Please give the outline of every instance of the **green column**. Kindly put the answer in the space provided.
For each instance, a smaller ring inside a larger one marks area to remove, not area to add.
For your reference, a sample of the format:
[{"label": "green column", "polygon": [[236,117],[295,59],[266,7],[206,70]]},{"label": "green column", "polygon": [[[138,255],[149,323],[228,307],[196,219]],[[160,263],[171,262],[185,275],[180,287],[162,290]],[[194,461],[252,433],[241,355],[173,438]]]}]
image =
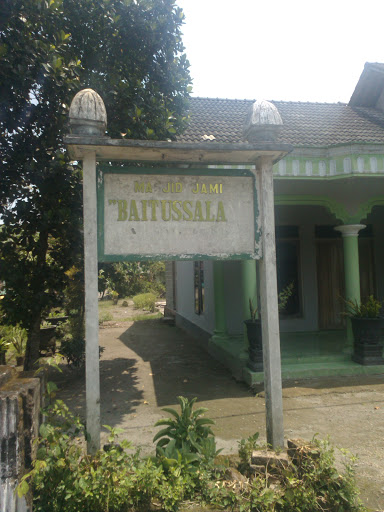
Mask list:
[{"label": "green column", "polygon": [[[242,286],[243,294],[242,292],[243,302],[243,320],[250,319],[249,299],[252,299],[253,307],[256,308],[258,304],[257,295],[257,288],[256,265],[256,260],[242,260],[241,274],[242,276]],[[245,325],[244,326],[244,335],[247,346],[248,343]]]},{"label": "green column", "polygon": [[[341,225],[334,228],[342,233],[344,254],[345,293],[345,299],[360,302],[360,280],[359,263],[358,240],[358,234],[360,230],[365,228],[367,226],[360,224],[355,224],[351,225]],[[348,341],[353,342],[353,337],[351,323],[349,319],[347,321],[347,335]]]},{"label": "green column", "polygon": [[225,309],[225,301],[224,280],[223,261],[214,261],[213,264],[214,290],[214,297],[215,319],[214,338],[226,338],[227,336],[226,318]]}]

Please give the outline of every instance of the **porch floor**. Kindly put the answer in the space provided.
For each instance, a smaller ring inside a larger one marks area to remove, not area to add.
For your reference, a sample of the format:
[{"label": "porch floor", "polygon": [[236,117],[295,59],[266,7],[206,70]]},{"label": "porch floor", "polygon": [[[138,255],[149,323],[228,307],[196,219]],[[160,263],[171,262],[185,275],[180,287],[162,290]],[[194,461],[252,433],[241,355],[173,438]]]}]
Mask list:
[{"label": "porch floor", "polygon": [[352,346],[348,344],[344,330],[334,330],[332,331],[300,332],[294,332],[290,333],[286,332],[280,333],[281,358],[284,365],[304,363],[313,363],[343,361],[351,360]]},{"label": "porch floor", "polygon": [[[317,377],[346,376],[378,374],[384,374],[384,365],[377,365],[367,366],[356,363],[351,359],[352,347],[347,341],[345,331],[341,330],[333,331],[303,332],[284,333],[280,334],[282,378],[287,379]],[[244,379],[251,385],[263,380],[263,372],[255,373],[246,368],[243,372]]]},{"label": "porch floor", "polygon": [[[339,330],[329,331],[305,332],[280,333],[282,379],[294,379],[316,377],[348,376],[361,375],[384,374],[384,365],[363,366],[351,360],[352,345],[348,343],[345,331]],[[212,343],[209,352],[231,369],[234,375],[251,385],[264,381],[263,372],[254,372],[246,367],[248,356],[242,344],[238,338],[224,342]]]}]

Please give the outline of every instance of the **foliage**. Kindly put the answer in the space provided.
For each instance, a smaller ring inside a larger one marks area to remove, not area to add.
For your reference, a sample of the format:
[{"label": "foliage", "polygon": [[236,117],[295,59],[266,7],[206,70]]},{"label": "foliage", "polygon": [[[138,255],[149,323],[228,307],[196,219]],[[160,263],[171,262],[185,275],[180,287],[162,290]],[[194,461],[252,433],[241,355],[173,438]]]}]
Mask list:
[{"label": "foliage", "polygon": [[145,310],[150,312],[154,312],[155,310],[156,296],[152,293],[148,292],[150,293],[145,293],[134,296],[132,300],[133,300],[134,306],[136,309],[140,309]]},{"label": "foliage", "polygon": [[63,311],[60,309],[55,309],[51,311],[50,311],[48,315],[48,319],[55,318],[60,318],[64,316],[65,316]]},{"label": "foliage", "polygon": [[113,290],[110,293],[110,295],[114,303],[117,304],[118,296],[119,298],[119,293],[117,291]]},{"label": "foliage", "polygon": [[66,359],[68,363],[78,367],[84,366],[85,362],[85,339],[84,316],[84,304],[83,300],[84,290],[84,279],[83,270],[74,265],[66,272],[67,284],[64,290],[64,294],[63,303],[65,312],[68,319],[57,327],[56,332],[56,337],[60,340],[61,344],[60,350],[62,354]]},{"label": "foliage", "polygon": [[246,439],[241,439],[238,443],[238,452],[242,465],[250,464],[252,452],[258,448],[258,443],[259,433],[257,432]]},{"label": "foliage", "polygon": [[[279,312],[283,312],[287,305],[288,301],[292,295],[294,291],[294,284],[295,283],[291,282],[282,290],[278,294],[278,308]],[[251,298],[249,298],[250,319],[255,322],[259,310],[259,306],[254,307],[253,302]]]},{"label": "foliage", "polygon": [[209,425],[213,425],[214,421],[208,418],[202,418],[207,409],[201,407],[195,410],[192,409],[197,399],[196,397],[190,400],[179,395],[178,400],[181,409],[180,414],[173,408],[163,408],[162,410],[171,414],[174,418],[162,419],[156,422],[155,426],[167,426],[155,435],[153,442],[157,441],[156,449],[158,457],[165,461],[165,465],[171,465],[180,460],[187,464],[195,465],[196,461],[199,465],[203,460],[206,464],[211,462],[220,451],[216,451],[216,442],[212,431]]},{"label": "foliage", "polygon": [[[244,512],[339,512],[343,511],[362,512],[366,510],[359,502],[357,489],[354,481],[353,458],[346,461],[343,475],[336,469],[334,451],[327,441],[313,441],[316,447],[315,456],[305,450],[301,450],[298,457],[284,469],[276,468],[272,478],[267,470],[244,481],[226,480],[225,472],[200,457],[200,451],[195,445],[196,438],[202,443],[212,438],[208,424],[195,425],[200,415],[207,410],[201,408],[194,422],[192,408],[195,400],[178,397],[183,411],[180,415],[172,409],[164,409],[174,417],[175,428],[168,442],[158,447],[156,457],[141,458],[139,452],[135,452],[128,441],[117,442],[118,430],[105,426],[109,431],[108,444],[94,456],[86,455],[78,441],[80,436],[86,436],[83,424],[75,417],[61,401],[53,402],[44,412],[47,421],[41,426],[36,459],[30,472],[22,478],[18,488],[19,495],[25,494],[31,485],[33,490],[34,508],[37,512],[60,512],[67,509],[76,512],[115,512],[160,509],[166,511],[176,511],[184,500],[223,509]],[[245,460],[257,441],[257,434],[239,442],[239,449]],[[202,435],[189,437],[188,426]],[[183,425],[187,428],[181,428],[183,412],[185,416]],[[54,396],[54,388],[49,388],[50,395]],[[51,364],[55,365],[58,361],[52,359]]]},{"label": "foliage", "polygon": [[251,298],[249,298],[249,302],[250,318],[253,321],[255,321],[259,310],[258,306],[254,307],[253,302]]},{"label": "foliage", "polygon": [[85,342],[83,337],[74,337],[70,334],[65,335],[61,342],[61,346],[60,350],[63,355],[66,359],[68,364],[72,364],[76,367],[83,367],[85,364]]},{"label": "foliage", "polygon": [[3,337],[0,333],[0,353],[5,353],[8,349],[10,344],[5,337]]},{"label": "foliage", "polygon": [[14,351],[17,356],[22,356],[25,351],[27,336],[26,330],[19,325],[13,326],[1,326],[0,331],[0,337],[3,341],[2,345],[8,347],[12,345]]},{"label": "foliage", "polygon": [[346,315],[351,317],[366,318],[380,318],[380,312],[383,306],[383,302],[376,299],[371,295],[364,300],[360,301],[354,300],[345,300],[346,308]]},{"label": "foliage", "polygon": [[2,336],[2,326],[0,326],[0,365],[5,365],[6,363],[6,353],[10,345],[10,344],[6,338]]},{"label": "foliage", "polygon": [[0,323],[0,352],[5,352],[8,350],[10,343],[10,341],[8,339],[7,334],[9,327],[10,326],[2,325]]},{"label": "foliage", "polygon": [[283,505],[282,510],[287,512],[293,510],[299,510],[303,512],[322,511],[327,510],[336,512],[340,510],[357,511],[365,511],[358,499],[358,492],[354,479],[354,456],[344,462],[345,470],[343,475],[336,467],[334,450],[327,441],[312,440],[319,450],[317,457],[305,457],[299,466],[292,465],[282,475],[282,482],[284,486]]},{"label": "foliage", "polygon": [[278,294],[278,309],[280,313],[284,311],[287,306],[287,304],[294,291],[294,284],[295,283],[291,282],[284,288]]},{"label": "foliage", "polygon": [[148,292],[152,292],[158,297],[164,297],[166,289],[165,282],[165,262],[161,261],[155,261],[153,262],[145,262],[141,264],[144,272],[142,279],[143,285],[143,291]]},{"label": "foliage", "polygon": [[157,296],[161,297],[165,295],[165,262],[150,262],[134,262],[102,263],[99,264],[99,277],[98,281],[99,287],[99,292],[104,295],[107,291],[115,290],[121,297],[133,296],[145,292],[152,292]]},{"label": "foliage", "polygon": [[2,64],[0,83],[0,131],[2,138],[0,149],[0,213],[3,223],[0,233],[0,279],[6,283],[6,292],[2,303],[7,316],[7,323],[20,325],[28,331],[26,369],[31,369],[38,356],[40,319],[53,307],[60,306],[67,281],[66,271],[76,264],[79,268],[82,253],[81,222],[82,211],[81,170],[77,164],[71,164],[63,142],[70,102],[77,91],[88,86],[96,90],[104,100],[108,114],[108,135],[112,137],[127,137],[141,139],[173,139],[186,123],[184,112],[189,91],[190,78],[181,38],[182,10],[171,0],[5,0],[0,35],[0,53]]}]

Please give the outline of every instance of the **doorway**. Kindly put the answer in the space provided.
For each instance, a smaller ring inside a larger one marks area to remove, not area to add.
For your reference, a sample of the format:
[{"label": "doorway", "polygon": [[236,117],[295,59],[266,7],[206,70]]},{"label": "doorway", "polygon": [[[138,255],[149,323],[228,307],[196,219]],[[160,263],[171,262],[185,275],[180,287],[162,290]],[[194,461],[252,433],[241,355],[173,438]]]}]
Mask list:
[{"label": "doorway", "polygon": [[339,329],[344,327],[345,321],[342,313],[344,310],[343,300],[345,287],[344,284],[344,274],[343,247],[341,239],[322,239],[317,241],[317,270],[318,292],[319,318],[319,329]]}]

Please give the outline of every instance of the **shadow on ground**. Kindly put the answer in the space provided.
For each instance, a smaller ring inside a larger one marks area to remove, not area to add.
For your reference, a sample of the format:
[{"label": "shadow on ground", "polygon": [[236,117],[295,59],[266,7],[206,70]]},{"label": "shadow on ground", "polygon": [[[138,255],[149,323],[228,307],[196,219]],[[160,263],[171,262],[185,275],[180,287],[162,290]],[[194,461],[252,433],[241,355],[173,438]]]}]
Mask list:
[{"label": "shadow on ground", "polygon": [[[114,424],[119,423],[124,415],[135,413],[137,406],[143,401],[143,390],[139,389],[137,373],[136,360],[119,357],[111,360],[100,360],[100,380],[101,418],[107,418],[113,411]],[[86,403],[85,380],[84,370],[77,369],[73,369],[66,367],[60,375],[55,380],[60,389],[59,398],[63,400],[73,413],[80,416],[84,421],[86,414]]]},{"label": "shadow on ground", "polygon": [[150,364],[157,405],[161,407],[173,403],[177,403],[177,396],[181,395],[189,398],[198,397],[198,401],[205,401],[250,396],[251,392],[246,385],[235,381],[228,370],[217,361],[213,359],[197,341],[178,328],[165,325],[158,320],[154,326],[154,321],[133,323],[119,338],[128,348],[134,352],[144,361]]}]

